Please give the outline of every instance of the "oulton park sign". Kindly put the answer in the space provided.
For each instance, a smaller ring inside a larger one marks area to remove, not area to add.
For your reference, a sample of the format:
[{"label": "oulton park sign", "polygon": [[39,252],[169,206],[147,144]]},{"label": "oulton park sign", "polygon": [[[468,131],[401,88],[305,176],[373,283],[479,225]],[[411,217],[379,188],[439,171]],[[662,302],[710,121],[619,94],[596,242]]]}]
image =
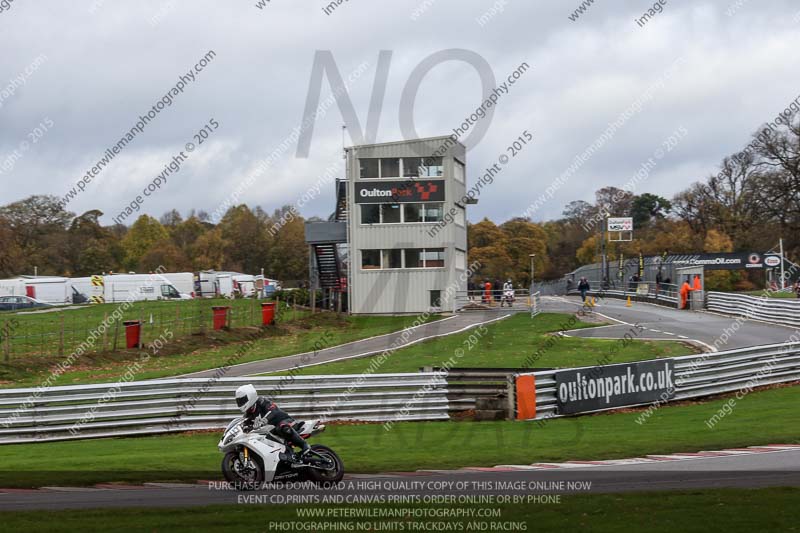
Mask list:
[{"label": "oulton park sign", "polygon": [[408,203],[445,202],[445,180],[408,180],[399,181],[380,181],[356,182],[354,194],[355,203]]}]

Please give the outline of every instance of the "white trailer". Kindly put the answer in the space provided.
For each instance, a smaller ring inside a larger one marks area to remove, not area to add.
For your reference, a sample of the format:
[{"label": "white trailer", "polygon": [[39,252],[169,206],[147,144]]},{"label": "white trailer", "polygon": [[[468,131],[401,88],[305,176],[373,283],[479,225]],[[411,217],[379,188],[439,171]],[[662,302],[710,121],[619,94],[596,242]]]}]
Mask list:
[{"label": "white trailer", "polygon": [[238,292],[243,297],[250,297],[254,296],[256,292],[255,281],[255,276],[243,274],[236,274],[231,276],[234,283],[234,291]]},{"label": "white trailer", "polygon": [[225,273],[220,273],[216,275],[216,282],[218,291],[218,295],[228,298],[232,298],[234,294],[234,286],[233,279],[231,274]]},{"label": "white trailer", "polygon": [[56,305],[64,305],[72,303],[73,299],[72,283],[70,278],[62,277],[36,277],[32,278],[24,278],[26,295],[30,297],[49,304]]},{"label": "white trailer", "polygon": [[197,274],[199,289],[198,287],[197,296],[205,298],[224,297],[233,297],[233,284],[231,274],[226,272],[206,271],[202,271]]},{"label": "white trailer", "polygon": [[197,285],[196,296],[203,298],[212,298],[217,296],[216,273],[213,271],[201,271],[196,275],[197,281]]},{"label": "white trailer", "polygon": [[16,278],[12,279],[8,279],[0,280],[0,296],[25,296],[26,294],[25,280],[21,278]]},{"label": "white trailer", "polygon": [[182,273],[165,273],[161,275],[174,285],[180,294],[187,294],[192,298],[196,297],[195,276],[192,272],[184,272]]},{"label": "white trailer", "polygon": [[103,276],[104,288],[103,294],[105,303],[129,301],[157,300],[172,299],[191,299],[190,294],[182,293],[167,279],[161,274],[114,274]]}]

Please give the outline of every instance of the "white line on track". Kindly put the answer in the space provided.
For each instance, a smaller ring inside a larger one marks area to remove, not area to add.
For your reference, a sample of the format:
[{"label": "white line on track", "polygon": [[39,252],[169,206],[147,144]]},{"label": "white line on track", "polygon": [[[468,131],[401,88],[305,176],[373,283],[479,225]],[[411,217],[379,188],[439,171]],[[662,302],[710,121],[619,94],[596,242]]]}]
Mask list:
[{"label": "white line on track", "polygon": [[[687,341],[694,342],[706,348],[711,352],[718,352],[717,348],[702,341],[673,333],[651,329],[650,331],[676,336]],[[558,296],[552,296],[550,298],[581,307],[584,307],[584,304],[578,302],[574,302],[564,297]],[[621,324],[633,326],[633,324],[593,311],[590,312]],[[650,339],[642,338],[642,340],[669,340],[667,339]],[[589,337],[592,338],[598,338],[615,339],[610,337]],[[657,304],[648,304],[652,306]],[[578,330],[569,330],[573,332]],[[609,327],[607,326],[599,326],[602,327]]]}]

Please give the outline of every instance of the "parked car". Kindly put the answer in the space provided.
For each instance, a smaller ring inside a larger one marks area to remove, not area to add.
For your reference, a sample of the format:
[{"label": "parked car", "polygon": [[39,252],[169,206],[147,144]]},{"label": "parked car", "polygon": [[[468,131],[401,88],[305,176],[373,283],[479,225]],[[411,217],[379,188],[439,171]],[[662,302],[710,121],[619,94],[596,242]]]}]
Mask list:
[{"label": "parked car", "polygon": [[25,296],[2,296],[0,299],[0,311],[13,311],[25,309],[52,307],[50,304]]}]

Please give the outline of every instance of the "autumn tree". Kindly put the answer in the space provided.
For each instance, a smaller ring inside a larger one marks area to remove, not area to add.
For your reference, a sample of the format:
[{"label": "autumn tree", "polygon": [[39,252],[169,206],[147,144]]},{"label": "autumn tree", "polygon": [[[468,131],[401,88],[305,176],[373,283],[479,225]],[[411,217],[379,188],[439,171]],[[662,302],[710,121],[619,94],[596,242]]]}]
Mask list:
[{"label": "autumn tree", "polygon": [[197,271],[202,270],[225,270],[225,243],[222,232],[219,228],[215,228],[200,235],[191,247],[191,253],[193,270]]},{"label": "autumn tree", "polygon": [[142,257],[156,244],[164,241],[170,237],[167,230],[155,219],[147,215],[141,215],[132,226],[121,243],[125,253],[124,260],[124,267],[131,270],[137,268]]},{"label": "autumn tree", "polygon": [[476,269],[474,277],[475,282],[500,280],[512,275],[512,259],[508,252],[508,236],[490,220],[485,218],[476,224],[469,224],[467,230],[468,239],[469,257],[470,262],[477,262],[480,266]]},{"label": "autumn tree", "polygon": [[[705,280],[705,290],[729,291],[733,289],[733,284],[738,278],[733,271],[727,270],[706,270],[704,274]],[[727,235],[715,229],[712,229],[707,232],[704,242],[704,251],[713,253],[722,252],[732,252],[734,248],[732,239]]]},{"label": "autumn tree", "polygon": [[33,273],[36,266],[40,274],[57,274],[70,267],[67,258],[68,244],[65,238],[66,230],[74,215],[65,210],[57,197],[49,195],[34,195],[25,199],[0,207],[0,217],[6,221],[7,227],[11,230],[16,245],[23,253],[21,271]]},{"label": "autumn tree", "polygon": [[191,262],[184,252],[169,238],[166,238],[161,241],[155,242],[141,257],[138,262],[138,272],[151,272],[163,267],[165,272],[171,272],[192,271],[192,266]]},{"label": "autumn tree", "polygon": [[230,269],[244,272],[255,273],[260,272],[260,268],[266,268],[268,261],[268,251],[271,241],[265,226],[246,205],[240,205],[229,209],[223,217],[218,226],[222,233],[226,262]]},{"label": "autumn tree", "polygon": [[[517,217],[503,223],[499,228],[505,235],[504,241],[507,255],[511,258],[510,266],[511,278],[515,284],[525,287],[530,287],[530,254],[535,254],[534,262],[537,273],[543,273],[547,266],[547,235],[540,225],[531,222],[523,218]],[[537,274],[538,279],[541,274]]]},{"label": "autumn tree", "polygon": [[308,279],[308,247],[305,242],[304,221],[299,218],[294,218],[286,223],[277,230],[273,243],[269,250],[269,259],[268,276],[274,278],[285,280],[291,280]]},{"label": "autumn tree", "polygon": [[69,243],[68,256],[71,270],[63,273],[75,276],[87,276],[117,269],[124,257],[124,251],[120,243],[111,230],[102,226],[99,220],[104,212],[97,210],[90,210],[75,218],[72,222],[67,232],[67,238]]},{"label": "autumn tree", "polygon": [[13,229],[10,223],[4,217],[0,217],[0,249],[3,253],[0,253],[0,276],[7,277],[12,277],[23,273],[25,266],[25,256],[22,248],[18,243]]}]

